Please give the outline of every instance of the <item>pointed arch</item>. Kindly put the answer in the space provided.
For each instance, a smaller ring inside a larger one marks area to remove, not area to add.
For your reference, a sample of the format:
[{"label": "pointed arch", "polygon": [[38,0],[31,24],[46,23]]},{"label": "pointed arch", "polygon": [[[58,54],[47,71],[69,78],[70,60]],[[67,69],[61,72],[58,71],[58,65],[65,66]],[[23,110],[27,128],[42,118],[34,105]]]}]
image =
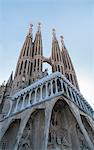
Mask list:
[{"label": "pointed arch", "polygon": [[16,140],[20,125],[21,120],[19,119],[15,119],[9,126],[2,139],[0,143],[2,143],[0,145],[0,149],[4,150],[3,149],[5,150],[8,149],[10,150],[14,149],[15,143],[16,145]]},{"label": "pointed arch", "polygon": [[[71,108],[65,99],[64,97],[64,99],[60,99],[56,100],[52,108],[51,116],[50,121],[49,131],[48,136],[48,142],[47,149],[50,150],[54,148],[56,150],[56,149],[60,149],[62,146],[65,150],[66,148],[71,149],[77,149],[75,148],[81,149],[82,147],[84,148],[88,148],[89,150],[89,146],[85,138],[85,137],[81,131],[80,127],[73,112],[72,113]],[[82,138],[82,143],[81,141]]]},{"label": "pointed arch", "polygon": [[35,150],[39,149],[41,150],[43,146],[44,133],[45,119],[45,114],[44,109],[38,109],[34,111],[33,110],[33,114],[32,112],[28,120],[24,129],[23,134],[20,140],[20,142],[18,146],[18,150],[30,150],[35,149]]}]

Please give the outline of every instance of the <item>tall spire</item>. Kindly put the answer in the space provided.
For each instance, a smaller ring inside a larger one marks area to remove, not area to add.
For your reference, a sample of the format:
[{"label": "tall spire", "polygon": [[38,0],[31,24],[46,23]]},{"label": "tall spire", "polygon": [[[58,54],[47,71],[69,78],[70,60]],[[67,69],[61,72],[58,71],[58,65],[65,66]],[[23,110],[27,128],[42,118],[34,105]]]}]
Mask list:
[{"label": "tall spire", "polygon": [[76,75],[72,62],[67,49],[66,48],[64,42],[64,38],[65,37],[61,36],[61,44],[62,54],[64,66],[65,74],[66,78],[79,90],[79,88]]},{"label": "tall spire", "polygon": [[29,31],[26,37],[25,41],[21,50],[20,54],[16,68],[15,74],[14,78],[13,85],[12,89],[15,90],[22,88],[24,88],[27,84],[28,86],[31,82],[32,68],[33,61],[32,63],[33,59],[33,49],[32,34],[32,26],[34,25],[30,24]]},{"label": "tall spire", "polygon": [[34,45],[34,56],[37,55],[42,55],[43,53],[42,42],[41,29],[41,23],[38,23],[38,26],[37,31],[35,36]]},{"label": "tall spire", "polygon": [[52,29],[52,47],[51,58],[53,63],[52,66],[52,71],[55,72],[53,71],[58,71],[64,74],[64,69],[62,57],[59,45],[58,41],[56,37],[55,29]]},{"label": "tall spire", "polygon": [[33,71],[33,80],[35,80],[38,76],[42,74],[42,70],[43,66],[42,67],[43,62],[42,64],[43,60],[43,48],[42,41],[41,28],[41,24],[39,21],[38,25],[37,30],[35,37],[34,44],[34,56]]}]

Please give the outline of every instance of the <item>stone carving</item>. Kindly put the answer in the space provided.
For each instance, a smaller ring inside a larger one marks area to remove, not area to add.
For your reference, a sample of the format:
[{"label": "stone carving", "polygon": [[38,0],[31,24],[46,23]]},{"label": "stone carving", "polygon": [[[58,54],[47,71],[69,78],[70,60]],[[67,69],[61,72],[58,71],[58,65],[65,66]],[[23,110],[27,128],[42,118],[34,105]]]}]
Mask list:
[{"label": "stone carving", "polygon": [[80,149],[83,150],[90,150],[88,147],[87,142],[86,142],[82,132],[81,131],[78,125],[77,126],[77,132],[79,140],[80,145]]},{"label": "stone carving", "polygon": [[18,150],[32,150],[31,147],[30,139],[31,131],[31,127],[30,120],[29,120],[24,130],[23,134],[19,143]]},{"label": "stone carving", "polygon": [[49,144],[54,144],[52,145],[56,144],[54,145],[58,144],[56,145],[61,145],[69,147],[70,143],[69,145],[69,140],[68,133],[67,129],[63,128],[62,129],[58,129],[50,131],[49,136]]}]

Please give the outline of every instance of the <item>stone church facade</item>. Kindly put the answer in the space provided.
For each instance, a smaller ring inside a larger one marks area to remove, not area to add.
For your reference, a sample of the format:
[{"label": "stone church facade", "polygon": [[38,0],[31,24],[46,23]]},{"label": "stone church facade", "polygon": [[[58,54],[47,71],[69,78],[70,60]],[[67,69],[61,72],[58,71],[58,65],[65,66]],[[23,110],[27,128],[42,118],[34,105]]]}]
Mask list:
[{"label": "stone church facade", "polygon": [[[41,29],[41,25],[39,22],[37,32],[33,41],[32,24],[30,26],[29,31],[27,35],[19,56],[14,76],[13,78],[13,72],[12,72],[6,84],[4,82],[0,87],[0,150],[94,150],[94,111],[88,103],[84,98],[80,92],[75,71],[70,57],[67,49],[65,45],[63,36],[61,36],[61,48],[56,36],[55,29],[53,29],[52,34],[52,44],[51,57],[47,58],[43,56],[43,49]],[[49,75],[47,69],[43,72],[43,63],[49,63],[52,68],[52,74]]]}]

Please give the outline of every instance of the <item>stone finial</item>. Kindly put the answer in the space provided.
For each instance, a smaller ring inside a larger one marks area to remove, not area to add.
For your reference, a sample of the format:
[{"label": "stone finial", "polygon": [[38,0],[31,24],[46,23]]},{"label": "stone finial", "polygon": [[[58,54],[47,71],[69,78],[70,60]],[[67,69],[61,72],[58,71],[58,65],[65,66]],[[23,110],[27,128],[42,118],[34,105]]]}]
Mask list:
[{"label": "stone finial", "polygon": [[54,27],[52,30],[53,39],[56,39],[56,31]]},{"label": "stone finial", "polygon": [[63,46],[64,42],[64,37],[62,36],[60,36],[61,40],[61,43]]},{"label": "stone finial", "polygon": [[62,50],[66,49],[64,42],[64,37],[62,36],[60,36],[61,40],[61,47],[64,49]]},{"label": "stone finial", "polygon": [[33,24],[30,24],[29,30],[29,34],[32,35],[32,30]]},{"label": "stone finial", "polygon": [[42,31],[41,30],[41,23],[39,21],[38,26],[38,32]]}]

